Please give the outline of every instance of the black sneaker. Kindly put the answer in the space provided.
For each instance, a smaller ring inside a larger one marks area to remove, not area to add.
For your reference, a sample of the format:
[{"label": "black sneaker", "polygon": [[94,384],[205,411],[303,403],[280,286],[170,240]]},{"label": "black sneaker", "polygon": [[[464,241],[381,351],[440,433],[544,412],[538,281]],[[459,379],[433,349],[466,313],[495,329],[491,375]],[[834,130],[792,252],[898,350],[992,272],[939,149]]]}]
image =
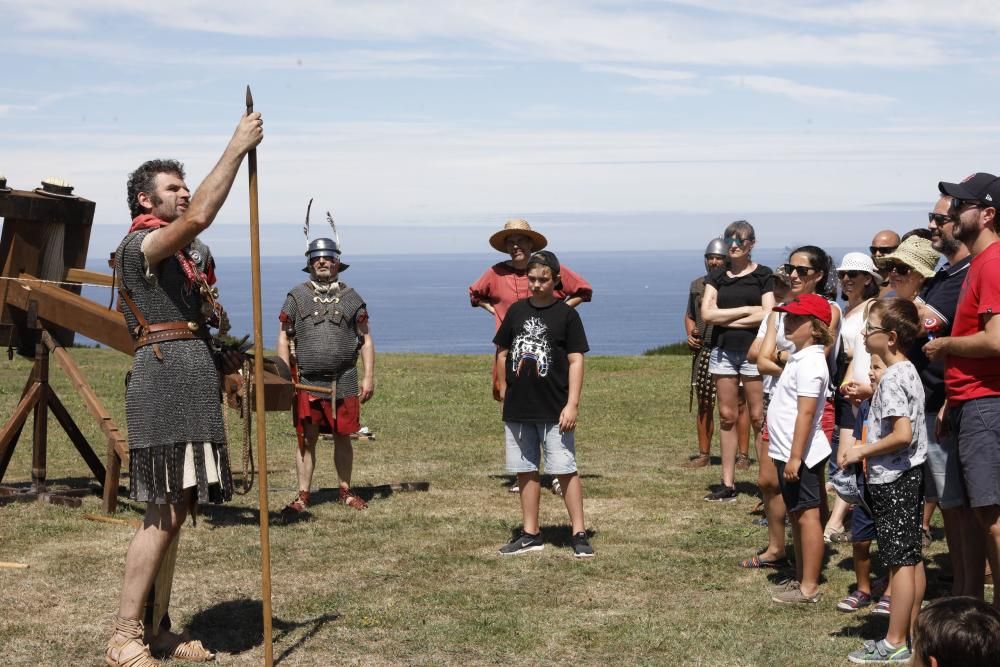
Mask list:
[{"label": "black sneaker", "polygon": [[704,501],[715,502],[732,502],[736,501],[738,495],[734,487],[721,486],[720,488],[704,496]]},{"label": "black sneaker", "polygon": [[512,555],[543,550],[544,546],[540,533],[533,535],[522,532],[520,536],[500,548],[498,552],[502,555]]},{"label": "black sneaker", "polygon": [[588,558],[594,556],[594,550],[589,542],[586,532],[581,531],[573,535],[571,539],[571,545],[574,551],[574,556],[577,558]]}]

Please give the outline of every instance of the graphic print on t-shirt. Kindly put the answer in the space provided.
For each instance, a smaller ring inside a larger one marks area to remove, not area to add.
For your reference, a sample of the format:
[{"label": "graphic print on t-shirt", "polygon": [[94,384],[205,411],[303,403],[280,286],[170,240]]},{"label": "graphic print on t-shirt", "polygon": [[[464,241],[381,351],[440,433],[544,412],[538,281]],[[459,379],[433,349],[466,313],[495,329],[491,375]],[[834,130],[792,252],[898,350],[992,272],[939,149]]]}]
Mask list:
[{"label": "graphic print on t-shirt", "polygon": [[531,316],[524,321],[521,332],[515,336],[512,348],[512,366],[516,375],[520,377],[524,362],[532,359],[535,363],[535,369],[537,377],[544,377],[548,374],[550,357],[550,348],[547,336],[547,326],[541,318]]}]

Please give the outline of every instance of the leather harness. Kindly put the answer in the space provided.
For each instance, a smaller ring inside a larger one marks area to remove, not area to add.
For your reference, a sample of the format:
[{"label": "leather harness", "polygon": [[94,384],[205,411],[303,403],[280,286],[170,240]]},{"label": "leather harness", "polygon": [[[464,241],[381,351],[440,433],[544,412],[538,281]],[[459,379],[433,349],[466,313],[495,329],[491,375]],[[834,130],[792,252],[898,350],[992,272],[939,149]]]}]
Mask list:
[{"label": "leather harness", "polygon": [[138,351],[142,347],[152,345],[154,354],[161,362],[163,358],[158,343],[176,340],[183,340],[200,339],[207,342],[211,340],[211,335],[207,326],[198,322],[178,321],[173,321],[150,324],[146,320],[126,290],[119,287],[119,293],[138,322],[137,326],[130,333],[134,340],[134,350]]}]

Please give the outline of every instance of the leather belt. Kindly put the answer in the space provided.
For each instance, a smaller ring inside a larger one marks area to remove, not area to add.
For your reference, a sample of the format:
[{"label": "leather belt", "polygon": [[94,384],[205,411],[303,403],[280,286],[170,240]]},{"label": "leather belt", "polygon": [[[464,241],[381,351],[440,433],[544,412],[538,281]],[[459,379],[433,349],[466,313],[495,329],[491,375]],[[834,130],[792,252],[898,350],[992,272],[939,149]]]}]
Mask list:
[{"label": "leather belt", "polygon": [[207,341],[211,339],[207,327],[193,322],[179,321],[173,321],[146,325],[138,327],[138,334],[134,344],[134,349],[137,350],[145,346],[152,345],[166,341],[199,339]]}]

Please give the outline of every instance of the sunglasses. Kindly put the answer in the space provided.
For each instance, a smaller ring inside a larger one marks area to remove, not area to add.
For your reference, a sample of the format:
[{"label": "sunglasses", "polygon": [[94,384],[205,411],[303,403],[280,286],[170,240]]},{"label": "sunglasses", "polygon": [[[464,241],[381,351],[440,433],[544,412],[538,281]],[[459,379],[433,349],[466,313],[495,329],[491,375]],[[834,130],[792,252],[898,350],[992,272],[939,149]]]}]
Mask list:
[{"label": "sunglasses", "polygon": [[867,336],[877,333],[881,332],[886,333],[891,330],[884,327],[871,327],[870,323],[866,322],[864,330],[864,334]]},{"label": "sunglasses", "polygon": [[847,270],[845,271],[838,271],[838,277],[842,280],[846,278],[855,279],[867,272],[856,270]]},{"label": "sunglasses", "polygon": [[987,208],[993,205],[976,200],[964,200],[957,198],[952,198],[949,208],[948,215],[957,218],[960,213],[969,208]]},{"label": "sunglasses", "polygon": [[870,246],[869,249],[871,255],[890,254],[896,250],[898,246]]},{"label": "sunglasses", "polygon": [[801,266],[790,264],[783,264],[781,267],[786,275],[790,276],[793,272],[797,273],[801,277],[807,276],[817,271],[815,268],[807,266]]},{"label": "sunglasses", "polygon": [[744,238],[733,236],[725,236],[723,240],[724,245],[728,247],[735,245],[738,247],[742,247],[752,242],[752,239],[748,238]]},{"label": "sunglasses", "polygon": [[938,226],[942,226],[949,223],[956,223],[957,219],[953,216],[949,214],[943,214],[928,212],[928,222],[933,223]]},{"label": "sunglasses", "polygon": [[895,262],[885,262],[882,266],[886,271],[895,273],[900,276],[905,276],[909,274],[911,270],[911,267],[907,265]]}]

